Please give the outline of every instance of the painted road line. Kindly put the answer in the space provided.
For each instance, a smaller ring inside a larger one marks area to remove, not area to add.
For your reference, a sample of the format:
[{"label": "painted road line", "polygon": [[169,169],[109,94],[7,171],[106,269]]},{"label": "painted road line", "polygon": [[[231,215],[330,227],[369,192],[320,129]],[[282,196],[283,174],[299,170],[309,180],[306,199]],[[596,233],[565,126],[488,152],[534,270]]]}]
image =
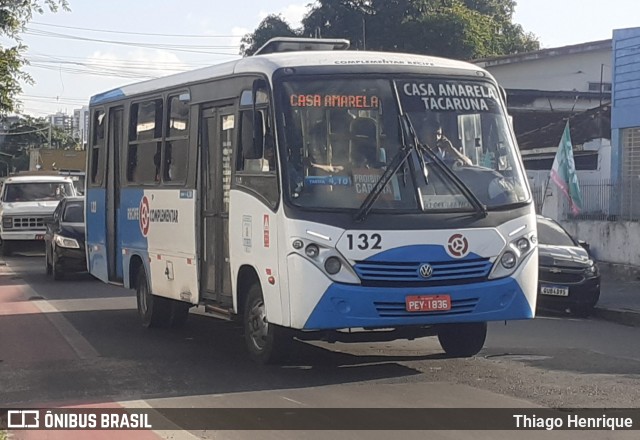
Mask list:
[{"label": "painted road line", "polygon": [[[201,438],[187,431],[184,430],[170,420],[163,417],[165,425],[172,428],[165,430],[153,430],[154,433],[165,440],[196,440]],[[144,400],[138,400],[134,401],[130,401],[118,402],[119,405],[125,408],[132,409],[148,409],[152,410],[155,409]]]}]

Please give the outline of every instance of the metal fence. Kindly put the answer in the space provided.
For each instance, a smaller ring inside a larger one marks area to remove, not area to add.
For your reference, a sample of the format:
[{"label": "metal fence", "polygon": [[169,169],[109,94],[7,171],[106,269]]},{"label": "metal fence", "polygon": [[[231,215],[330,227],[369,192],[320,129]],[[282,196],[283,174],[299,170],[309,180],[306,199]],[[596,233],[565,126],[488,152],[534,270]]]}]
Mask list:
[{"label": "metal fence", "polygon": [[[580,181],[582,200],[582,208],[579,214],[573,215],[565,205],[563,219],[584,220],[617,221],[640,221],[640,181],[613,182],[609,180],[600,180],[596,181]],[[535,185],[532,190],[537,213],[541,213],[542,207],[545,200],[545,187]]]}]

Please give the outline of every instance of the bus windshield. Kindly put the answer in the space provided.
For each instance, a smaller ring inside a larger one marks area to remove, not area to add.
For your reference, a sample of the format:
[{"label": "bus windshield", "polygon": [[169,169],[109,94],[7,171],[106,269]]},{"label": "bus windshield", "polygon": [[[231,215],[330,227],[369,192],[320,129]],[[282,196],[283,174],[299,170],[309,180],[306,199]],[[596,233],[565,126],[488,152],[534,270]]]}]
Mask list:
[{"label": "bus windshield", "polygon": [[[491,82],[479,80],[421,77],[396,79],[392,77],[371,79],[332,76],[331,78],[286,80],[280,87],[283,126],[281,156],[285,159],[284,176],[290,201],[299,207],[321,209],[358,209],[399,151],[409,142],[421,144],[437,155],[441,160],[487,209],[501,208],[528,200],[529,196],[521,167],[497,90]],[[404,162],[375,200],[372,210],[435,211],[471,211],[474,207],[451,177],[427,155],[423,155],[416,150]],[[401,113],[408,119],[416,139],[407,140],[406,130],[401,130]]]}]

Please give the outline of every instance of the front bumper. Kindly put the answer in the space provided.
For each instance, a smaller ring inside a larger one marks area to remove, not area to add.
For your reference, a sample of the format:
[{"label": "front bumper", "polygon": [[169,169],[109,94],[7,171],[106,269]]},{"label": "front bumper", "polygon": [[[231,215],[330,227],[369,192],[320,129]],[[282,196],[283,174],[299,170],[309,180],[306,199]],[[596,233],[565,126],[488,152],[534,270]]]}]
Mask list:
[{"label": "front bumper", "polygon": [[59,246],[55,248],[54,255],[57,267],[62,271],[67,272],[82,272],[87,271],[86,257],[84,248],[77,249],[63,248]]},{"label": "front bumper", "polygon": [[[341,284],[332,284],[315,308],[304,326],[308,330],[352,328],[383,328],[467,322],[484,322],[488,321],[526,319],[533,317],[533,310],[519,284],[513,277],[499,280],[463,285],[421,288],[384,288],[366,287]],[[440,312],[407,312],[405,302],[406,297],[412,295],[436,295],[447,294],[451,296],[452,310]]]},{"label": "front bumper", "polygon": [[3,230],[0,235],[3,241],[43,241],[46,230],[21,231],[17,231]]},{"label": "front bumper", "polygon": [[[599,298],[600,292],[600,276],[589,278],[584,278],[583,282],[572,284],[563,284],[555,282],[549,282],[542,280],[539,283],[537,304],[542,308],[557,309],[561,309],[579,306],[592,306],[596,304]],[[568,287],[569,291],[569,296],[561,296],[545,295],[541,293],[542,286],[559,286]]]}]

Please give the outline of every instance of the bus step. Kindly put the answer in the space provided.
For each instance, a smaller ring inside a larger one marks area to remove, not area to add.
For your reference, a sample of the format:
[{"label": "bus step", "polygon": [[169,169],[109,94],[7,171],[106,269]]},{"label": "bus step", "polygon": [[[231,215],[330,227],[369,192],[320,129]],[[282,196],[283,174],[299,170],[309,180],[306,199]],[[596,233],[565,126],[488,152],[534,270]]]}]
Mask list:
[{"label": "bus step", "polygon": [[211,314],[217,318],[229,321],[232,319],[232,310],[230,309],[214,305],[207,304],[205,307],[205,313]]}]

